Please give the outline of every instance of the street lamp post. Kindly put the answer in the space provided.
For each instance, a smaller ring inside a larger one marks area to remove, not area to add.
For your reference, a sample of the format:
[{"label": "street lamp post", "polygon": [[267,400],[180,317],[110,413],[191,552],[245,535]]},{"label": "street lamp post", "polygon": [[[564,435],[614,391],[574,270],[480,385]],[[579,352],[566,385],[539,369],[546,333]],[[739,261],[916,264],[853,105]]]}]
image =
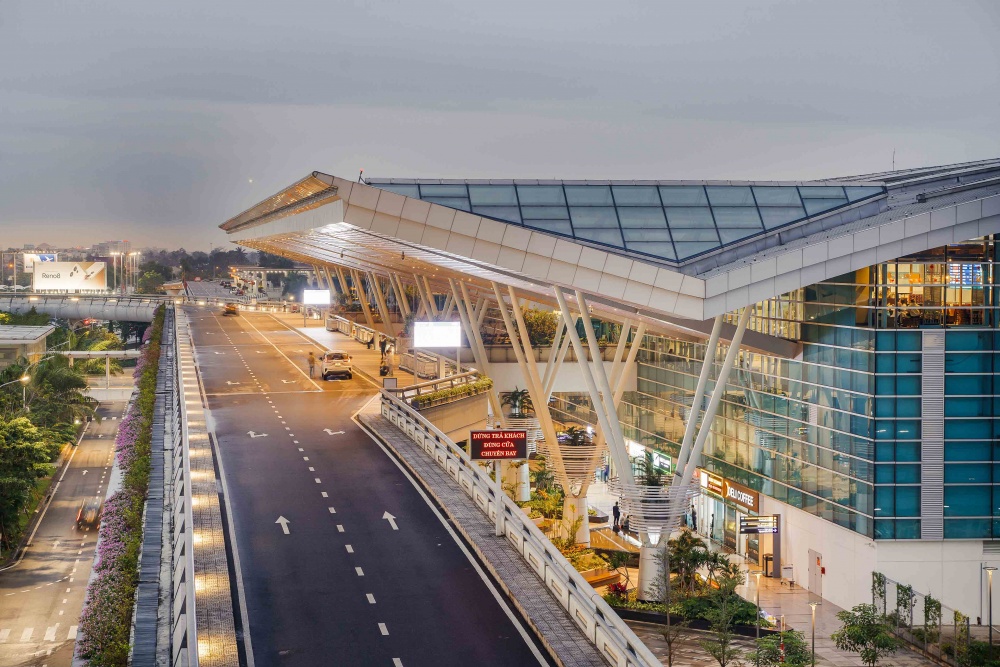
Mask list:
[{"label": "street lamp post", "polygon": [[988,577],[988,613],[989,635],[989,653],[992,660],[993,654],[993,632],[992,613],[993,609],[992,598],[992,574],[998,568],[994,566],[987,566],[983,568],[986,570]]},{"label": "street lamp post", "polygon": [[759,667],[759,653],[760,649],[759,645],[760,633],[760,618],[761,614],[760,603],[760,591],[759,587],[760,579],[762,573],[759,571],[754,573],[755,581],[755,590],[756,608],[757,616],[755,624],[755,628],[757,644],[757,648],[755,653],[756,657],[756,665]]},{"label": "street lamp post", "polygon": [[812,635],[812,667],[815,667],[816,661],[815,645],[816,629],[816,607],[822,604],[818,601],[813,601],[808,603],[812,611],[811,627]]}]

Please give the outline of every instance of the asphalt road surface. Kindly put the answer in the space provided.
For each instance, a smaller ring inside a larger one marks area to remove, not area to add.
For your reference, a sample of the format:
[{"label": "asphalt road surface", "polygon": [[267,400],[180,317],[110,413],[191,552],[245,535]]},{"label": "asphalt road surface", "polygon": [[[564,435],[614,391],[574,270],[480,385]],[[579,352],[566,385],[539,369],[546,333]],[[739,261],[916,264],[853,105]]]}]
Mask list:
[{"label": "asphalt road surface", "polygon": [[377,392],[359,373],[351,380],[325,382],[308,378],[306,354],[318,347],[268,314],[246,313],[225,318],[213,310],[190,308],[197,360],[222,458],[241,567],[255,665],[365,665],[422,667],[544,664],[541,655],[429,505],[380,446],[350,420],[353,413]]},{"label": "asphalt road surface", "polygon": [[126,403],[106,403],[97,410],[100,421],[91,422],[67,469],[57,475],[58,486],[22,562],[0,573],[0,667],[36,665],[71,666],[78,621],[84,602],[87,582],[91,571],[97,536],[96,528],[76,528],[76,516],[81,503],[88,498],[104,499],[111,471],[114,439]]}]

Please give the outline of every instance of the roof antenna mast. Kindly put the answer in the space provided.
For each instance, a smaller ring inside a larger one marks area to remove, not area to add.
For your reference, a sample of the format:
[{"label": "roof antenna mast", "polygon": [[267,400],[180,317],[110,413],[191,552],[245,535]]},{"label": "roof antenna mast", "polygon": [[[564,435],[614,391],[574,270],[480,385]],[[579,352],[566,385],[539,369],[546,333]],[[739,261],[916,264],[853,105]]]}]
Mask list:
[{"label": "roof antenna mast", "polygon": [[892,156],[892,171],[895,171],[895,149],[893,149]]},{"label": "roof antenna mast", "polygon": [[359,172],[358,182],[361,183],[363,182],[363,173],[364,171],[362,167]]}]

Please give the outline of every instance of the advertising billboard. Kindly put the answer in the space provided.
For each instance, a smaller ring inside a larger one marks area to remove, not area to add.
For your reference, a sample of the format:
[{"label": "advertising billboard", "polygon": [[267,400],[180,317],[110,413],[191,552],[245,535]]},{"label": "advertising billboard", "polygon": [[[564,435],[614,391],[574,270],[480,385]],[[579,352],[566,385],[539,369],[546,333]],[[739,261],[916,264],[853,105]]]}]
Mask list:
[{"label": "advertising billboard", "polygon": [[510,460],[527,459],[527,432],[523,430],[491,430],[487,431],[470,431],[470,460]]},{"label": "advertising billboard", "polygon": [[38,253],[23,253],[23,268],[24,272],[29,273],[33,272],[35,263],[53,263],[57,261],[57,253],[48,253],[44,254]]},{"label": "advertising billboard", "polygon": [[461,337],[461,324],[457,322],[424,322],[416,321],[414,325],[414,333],[413,346],[419,348],[458,348],[462,346]]},{"label": "advertising billboard", "polygon": [[107,275],[105,262],[46,262],[37,264],[33,273],[33,290],[84,291],[107,291]]},{"label": "advertising billboard", "polygon": [[330,305],[330,290],[317,290],[305,289],[303,292],[303,304],[308,305]]}]

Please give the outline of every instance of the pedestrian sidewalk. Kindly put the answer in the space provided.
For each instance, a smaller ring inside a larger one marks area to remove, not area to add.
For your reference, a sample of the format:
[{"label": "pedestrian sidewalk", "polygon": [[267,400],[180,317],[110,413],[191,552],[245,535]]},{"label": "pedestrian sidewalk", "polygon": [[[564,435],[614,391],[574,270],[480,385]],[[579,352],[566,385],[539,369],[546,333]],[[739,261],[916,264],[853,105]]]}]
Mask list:
[{"label": "pedestrian sidewalk", "polygon": [[[268,313],[274,318],[310,339],[323,349],[345,351],[351,356],[354,369],[381,387],[382,379],[379,375],[379,367],[381,363],[381,354],[376,342],[371,349],[353,338],[338,331],[327,331],[321,319],[308,321],[310,326],[303,327],[301,315],[290,313]],[[392,376],[396,377],[399,388],[425,381],[415,377],[412,373],[398,368],[399,355],[395,353],[392,368]]]},{"label": "pedestrian sidewalk", "polygon": [[[836,615],[843,609],[797,585],[773,578],[760,576],[760,608],[779,622],[784,616],[785,627],[802,632],[807,643],[811,643],[812,623],[812,613],[811,602],[816,602],[816,648],[817,664],[825,664],[837,667],[863,667],[860,656],[837,649],[830,635],[841,628],[841,623]],[[737,589],[737,593],[751,602],[755,602],[757,593],[755,572],[761,570],[755,564],[751,565],[741,556],[729,553],[729,558],[740,565],[741,569],[746,575],[746,583]],[[905,647],[884,662],[895,667],[921,667],[937,664],[932,661]],[[723,551],[719,544],[708,542],[710,550]]]}]

